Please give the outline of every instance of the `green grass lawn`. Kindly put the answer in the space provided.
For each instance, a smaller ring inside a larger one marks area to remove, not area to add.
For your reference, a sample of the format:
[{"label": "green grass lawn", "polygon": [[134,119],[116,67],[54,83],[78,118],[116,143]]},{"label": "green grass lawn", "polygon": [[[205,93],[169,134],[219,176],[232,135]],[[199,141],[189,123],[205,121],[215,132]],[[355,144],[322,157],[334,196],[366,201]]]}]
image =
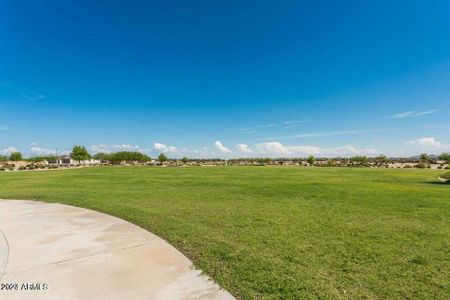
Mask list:
[{"label": "green grass lawn", "polygon": [[383,169],[255,167],[167,168],[141,167],[96,167],[61,171],[0,173],[0,198],[33,199],[70,204],[108,213],[135,223],[164,238],[186,255],[201,269],[238,298],[245,299],[361,298],[380,299],[450,299],[450,185],[439,183],[438,176],[444,171],[401,169]]}]

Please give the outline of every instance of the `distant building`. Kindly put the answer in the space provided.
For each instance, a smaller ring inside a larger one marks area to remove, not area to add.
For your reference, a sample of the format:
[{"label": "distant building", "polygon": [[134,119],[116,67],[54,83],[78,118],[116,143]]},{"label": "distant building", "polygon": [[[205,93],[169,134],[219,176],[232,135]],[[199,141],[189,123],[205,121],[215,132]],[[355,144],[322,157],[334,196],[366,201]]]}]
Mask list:
[{"label": "distant building", "polygon": [[50,161],[48,162],[51,164],[59,164],[70,165],[68,164],[75,165],[92,165],[99,164],[102,162],[101,161],[96,159],[92,159],[80,161],[75,160],[70,157],[70,155],[61,155],[63,156],[59,156],[56,160]]}]

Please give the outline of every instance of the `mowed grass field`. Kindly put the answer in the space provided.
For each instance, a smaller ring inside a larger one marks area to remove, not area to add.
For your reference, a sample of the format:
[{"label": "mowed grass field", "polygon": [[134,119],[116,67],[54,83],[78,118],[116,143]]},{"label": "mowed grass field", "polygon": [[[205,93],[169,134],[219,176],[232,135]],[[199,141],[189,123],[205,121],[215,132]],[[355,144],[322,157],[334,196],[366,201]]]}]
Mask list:
[{"label": "mowed grass field", "polygon": [[450,185],[439,183],[437,176],[443,172],[430,170],[268,167],[230,167],[166,168],[144,167],[95,167],[91,168],[56,171],[0,173],[0,198],[31,199],[69,204],[108,213],[128,220],[164,238],[190,258],[196,265],[239,299],[336,299],[340,298],[361,299],[450,299]]}]

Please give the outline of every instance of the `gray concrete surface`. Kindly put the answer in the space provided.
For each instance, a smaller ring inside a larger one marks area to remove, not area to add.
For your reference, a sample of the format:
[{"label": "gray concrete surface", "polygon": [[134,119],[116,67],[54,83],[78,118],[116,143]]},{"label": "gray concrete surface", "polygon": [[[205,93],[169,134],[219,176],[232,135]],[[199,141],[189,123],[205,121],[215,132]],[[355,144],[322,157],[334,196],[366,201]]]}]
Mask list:
[{"label": "gray concrete surface", "polygon": [[162,239],[147,231],[126,221],[104,214],[89,210],[66,205],[20,200],[0,200],[0,280],[1,284],[0,299],[58,299],[109,300],[160,299],[235,299],[232,295],[223,290],[192,267],[190,260]]}]

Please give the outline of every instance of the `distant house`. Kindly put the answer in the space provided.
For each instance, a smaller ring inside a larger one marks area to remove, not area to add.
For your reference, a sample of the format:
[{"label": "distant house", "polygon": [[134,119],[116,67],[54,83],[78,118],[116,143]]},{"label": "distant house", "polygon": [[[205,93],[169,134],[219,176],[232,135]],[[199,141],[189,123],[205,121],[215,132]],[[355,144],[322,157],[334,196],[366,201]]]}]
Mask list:
[{"label": "distant house", "polygon": [[70,155],[62,155],[57,158],[56,161],[49,161],[49,163],[56,164],[61,164],[68,165],[66,164],[77,165],[92,165],[99,164],[102,162],[101,161],[96,159],[92,159],[80,161],[75,160],[70,157]]}]

